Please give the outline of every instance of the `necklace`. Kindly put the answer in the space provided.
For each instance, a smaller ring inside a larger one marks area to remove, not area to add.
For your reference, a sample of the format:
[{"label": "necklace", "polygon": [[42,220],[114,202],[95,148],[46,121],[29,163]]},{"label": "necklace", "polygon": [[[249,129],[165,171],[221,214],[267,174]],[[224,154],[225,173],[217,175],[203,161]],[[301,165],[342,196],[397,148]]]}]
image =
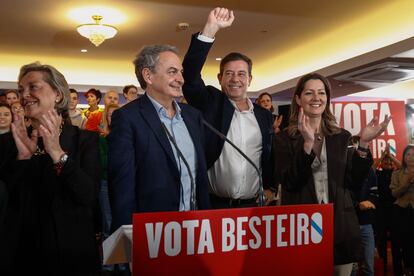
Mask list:
[{"label": "necklace", "polygon": [[[44,155],[46,154],[46,150],[45,152],[43,142],[42,140],[39,140],[36,146],[36,149],[34,153],[32,154],[36,156]],[[62,132],[63,124],[63,120],[59,128],[59,138]]]},{"label": "necklace", "polygon": [[323,136],[318,133],[315,133],[316,140],[319,142],[322,142],[323,140]]},{"label": "necklace", "polygon": [[37,156],[46,154],[45,150],[40,148],[39,145],[37,145],[36,150],[33,154],[33,155]]}]

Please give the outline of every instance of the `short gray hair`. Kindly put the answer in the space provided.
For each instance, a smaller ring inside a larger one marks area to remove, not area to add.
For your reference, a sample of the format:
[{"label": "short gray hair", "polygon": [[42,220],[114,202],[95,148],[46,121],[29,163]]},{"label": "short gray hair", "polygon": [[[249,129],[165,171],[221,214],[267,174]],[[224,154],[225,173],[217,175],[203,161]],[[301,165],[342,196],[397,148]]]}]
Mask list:
[{"label": "short gray hair", "polygon": [[164,52],[172,52],[178,55],[178,51],[176,47],[168,45],[149,45],[143,47],[133,62],[135,67],[135,73],[142,89],[146,89],[147,85],[142,75],[142,70],[147,67],[150,71],[155,73],[155,68],[159,59],[159,55]]},{"label": "short gray hair", "polygon": [[55,106],[59,115],[60,113],[65,121],[66,122],[70,122],[68,111],[68,107],[70,96],[70,92],[68,84],[64,76],[57,69],[50,65],[42,64],[39,62],[35,62],[23,66],[20,68],[20,72],[18,78],[18,84],[24,76],[30,72],[42,72],[43,76],[43,80],[47,83],[54,89],[58,91],[62,98]]}]

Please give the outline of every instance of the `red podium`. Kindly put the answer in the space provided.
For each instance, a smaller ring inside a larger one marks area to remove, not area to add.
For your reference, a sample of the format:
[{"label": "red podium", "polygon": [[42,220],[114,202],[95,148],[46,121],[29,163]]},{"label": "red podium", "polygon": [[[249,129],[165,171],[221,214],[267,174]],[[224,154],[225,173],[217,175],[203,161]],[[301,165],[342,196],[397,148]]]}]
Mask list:
[{"label": "red podium", "polygon": [[265,275],[333,275],[333,207],[330,203],[326,205],[304,205],[215,210],[184,212],[140,213],[133,216],[133,248],[132,255],[134,275],[254,275],[259,273]]}]

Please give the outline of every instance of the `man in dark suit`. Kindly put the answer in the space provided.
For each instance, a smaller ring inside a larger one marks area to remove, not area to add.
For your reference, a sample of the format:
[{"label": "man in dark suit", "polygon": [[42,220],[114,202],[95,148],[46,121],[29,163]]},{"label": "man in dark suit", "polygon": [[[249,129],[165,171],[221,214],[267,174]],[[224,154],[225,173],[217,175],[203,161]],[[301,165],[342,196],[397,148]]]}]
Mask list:
[{"label": "man in dark suit", "polygon": [[[133,212],[174,211],[184,211],[192,209],[204,209],[209,208],[208,192],[208,181],[204,154],[202,118],[200,112],[187,105],[177,103],[173,98],[182,96],[182,86],[184,81],[182,75],[182,66],[175,47],[164,45],[151,45],[143,48],[134,62],[136,75],[142,88],[146,90],[145,95],[114,112],[112,119],[109,141],[108,171],[113,217],[113,230],[124,224],[131,224]],[[195,190],[191,183],[195,183]],[[189,202],[195,198],[196,202]],[[195,192],[195,197],[190,195]]]},{"label": "man in dark suit", "polygon": [[[183,62],[185,84],[183,90],[185,97],[189,104],[202,111],[206,121],[222,132],[249,156],[261,171],[265,190],[266,203],[270,202],[275,195],[271,190],[272,177],[271,142],[273,134],[272,125],[272,117],[270,112],[251,102],[247,95],[247,90],[252,79],[252,61],[245,55],[238,53],[231,53],[222,59],[218,76],[222,91],[214,87],[205,85],[201,77],[201,71],[214,40],[215,34],[221,29],[231,26],[234,19],[233,12],[223,8],[216,8],[210,12],[202,33],[193,35],[191,43]],[[208,172],[210,180],[210,197],[213,208],[223,208],[256,206],[257,196],[259,189],[259,176],[252,166],[235,150],[212,132],[206,130],[206,140],[208,144],[207,161]]]}]

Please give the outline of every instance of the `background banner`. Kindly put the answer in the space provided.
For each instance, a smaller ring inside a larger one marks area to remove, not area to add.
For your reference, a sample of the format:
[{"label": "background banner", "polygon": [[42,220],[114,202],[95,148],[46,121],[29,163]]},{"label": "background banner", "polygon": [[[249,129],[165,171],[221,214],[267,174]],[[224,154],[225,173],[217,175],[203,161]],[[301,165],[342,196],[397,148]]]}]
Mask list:
[{"label": "background banner", "polygon": [[391,115],[392,119],[388,126],[387,130],[377,139],[373,140],[370,147],[374,159],[378,159],[388,143],[390,146],[390,152],[396,156],[398,160],[402,160],[402,153],[404,148],[408,142],[408,135],[406,126],[405,103],[404,101],[368,101],[360,102],[352,101],[350,102],[333,102],[331,105],[331,109],[335,116],[340,126],[351,132],[352,135],[357,135],[375,116],[378,117],[380,122],[384,120],[385,115]]},{"label": "background banner", "polygon": [[254,275],[258,273],[267,273],[281,275],[333,275],[333,208],[331,204],[324,205],[304,205],[251,208],[182,212],[141,213],[133,215],[133,271],[135,275]]}]

